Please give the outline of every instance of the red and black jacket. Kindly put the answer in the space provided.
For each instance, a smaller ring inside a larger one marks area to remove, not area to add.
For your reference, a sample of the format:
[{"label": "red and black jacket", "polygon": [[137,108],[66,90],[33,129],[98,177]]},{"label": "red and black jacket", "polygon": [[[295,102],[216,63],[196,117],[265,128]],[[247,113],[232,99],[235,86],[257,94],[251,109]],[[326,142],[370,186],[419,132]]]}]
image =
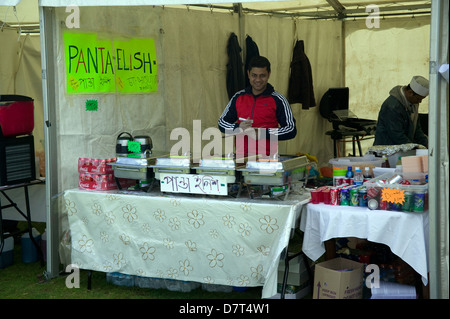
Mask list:
[{"label": "red and black jacket", "polygon": [[291,108],[286,98],[274,89],[271,84],[267,84],[267,88],[262,94],[255,96],[252,92],[252,88],[249,87],[236,93],[232,98],[226,107],[218,122],[218,126],[221,132],[232,134],[234,130],[238,128],[240,122],[239,118],[249,118],[253,120],[252,126],[256,128],[266,128],[266,139],[269,140],[271,135],[277,136],[277,140],[286,140],[294,138],[297,133],[295,117],[294,119]]}]

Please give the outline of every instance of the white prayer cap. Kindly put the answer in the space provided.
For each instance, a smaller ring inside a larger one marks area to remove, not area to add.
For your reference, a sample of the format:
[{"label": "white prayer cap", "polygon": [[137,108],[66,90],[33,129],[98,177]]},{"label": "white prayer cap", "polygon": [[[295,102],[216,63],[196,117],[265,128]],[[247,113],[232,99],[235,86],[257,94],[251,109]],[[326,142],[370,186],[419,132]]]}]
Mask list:
[{"label": "white prayer cap", "polygon": [[412,90],[417,94],[424,97],[428,96],[429,92],[429,81],[425,78],[421,76],[414,76],[409,84]]}]

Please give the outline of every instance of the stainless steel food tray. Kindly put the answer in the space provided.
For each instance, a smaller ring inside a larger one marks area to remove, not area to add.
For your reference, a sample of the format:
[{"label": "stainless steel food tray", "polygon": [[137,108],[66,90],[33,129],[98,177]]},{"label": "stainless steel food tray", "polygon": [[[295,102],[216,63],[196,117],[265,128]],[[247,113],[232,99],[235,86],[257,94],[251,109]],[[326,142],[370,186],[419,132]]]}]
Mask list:
[{"label": "stainless steel food tray", "polygon": [[133,155],[123,156],[118,156],[115,162],[107,164],[112,166],[114,171],[114,176],[117,178],[123,178],[141,180],[147,180],[151,179],[154,175],[152,169],[149,169],[149,165],[154,164],[158,156],[161,156],[168,153],[166,152],[154,151],[156,152],[149,152],[145,154],[141,154],[140,156]]},{"label": "stainless steel food tray", "polygon": [[241,173],[236,171],[236,168],[241,167],[245,167],[244,163],[238,164],[234,159],[230,158],[211,158],[209,159],[201,159],[199,164],[193,167],[197,174],[217,176],[226,176],[227,183],[235,183],[240,181]]},{"label": "stainless steel food tray", "polygon": [[160,174],[162,173],[183,174],[187,174],[191,173],[192,164],[192,160],[191,156],[174,156],[166,155],[157,158],[154,164],[148,166],[153,169],[156,179],[160,180]]},{"label": "stainless steel food tray", "polygon": [[157,157],[155,163],[150,167],[181,167],[185,168],[191,166],[192,162],[191,158],[189,157],[179,156],[181,157]]},{"label": "stainless steel food tray", "polygon": [[142,166],[146,166],[155,164],[157,158],[158,158],[167,154],[167,152],[155,151],[151,152],[150,152],[136,156],[136,155],[118,156],[115,163],[113,163],[109,164],[114,166],[118,165],[125,165]]},{"label": "stainless steel food tray", "polygon": [[270,160],[254,160],[247,162],[245,168],[238,168],[237,170],[242,172],[245,184],[256,185],[285,185],[295,181],[302,180],[305,176],[306,165],[308,167],[309,162],[306,156],[282,155],[276,161]]},{"label": "stainless steel food tray", "polygon": [[153,171],[146,166],[144,165],[135,165],[115,164],[111,164],[109,165],[113,166],[114,172],[114,177],[117,178],[123,178],[140,180],[144,181],[145,180],[150,180],[154,175]]}]

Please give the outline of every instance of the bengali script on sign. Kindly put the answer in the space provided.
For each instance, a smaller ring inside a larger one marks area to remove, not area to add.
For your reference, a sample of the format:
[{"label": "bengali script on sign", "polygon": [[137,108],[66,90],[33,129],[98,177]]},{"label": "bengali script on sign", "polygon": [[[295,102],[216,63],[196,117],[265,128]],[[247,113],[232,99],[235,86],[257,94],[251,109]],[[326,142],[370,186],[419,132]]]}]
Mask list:
[{"label": "bengali script on sign", "polygon": [[97,34],[89,33],[65,32],[64,37],[67,89],[67,93],[89,94],[96,93],[148,93],[157,91],[157,63],[154,40],[150,38],[141,38],[119,39],[104,37],[100,38]]}]

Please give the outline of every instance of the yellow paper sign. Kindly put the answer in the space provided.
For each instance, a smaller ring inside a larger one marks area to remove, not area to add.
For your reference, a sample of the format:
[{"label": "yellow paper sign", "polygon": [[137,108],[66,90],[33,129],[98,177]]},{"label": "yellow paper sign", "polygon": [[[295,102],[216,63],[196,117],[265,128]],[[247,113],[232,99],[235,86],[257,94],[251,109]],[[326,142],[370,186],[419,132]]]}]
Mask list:
[{"label": "yellow paper sign", "polygon": [[403,190],[387,188],[383,188],[382,193],[382,200],[385,201],[393,203],[402,204],[403,204],[405,199]]},{"label": "yellow paper sign", "polygon": [[64,36],[67,88],[67,92],[80,94],[91,93],[147,93],[157,91],[157,64],[155,48],[153,39],[138,39],[134,38],[117,40],[113,39],[99,39],[97,34],[66,31]]}]

